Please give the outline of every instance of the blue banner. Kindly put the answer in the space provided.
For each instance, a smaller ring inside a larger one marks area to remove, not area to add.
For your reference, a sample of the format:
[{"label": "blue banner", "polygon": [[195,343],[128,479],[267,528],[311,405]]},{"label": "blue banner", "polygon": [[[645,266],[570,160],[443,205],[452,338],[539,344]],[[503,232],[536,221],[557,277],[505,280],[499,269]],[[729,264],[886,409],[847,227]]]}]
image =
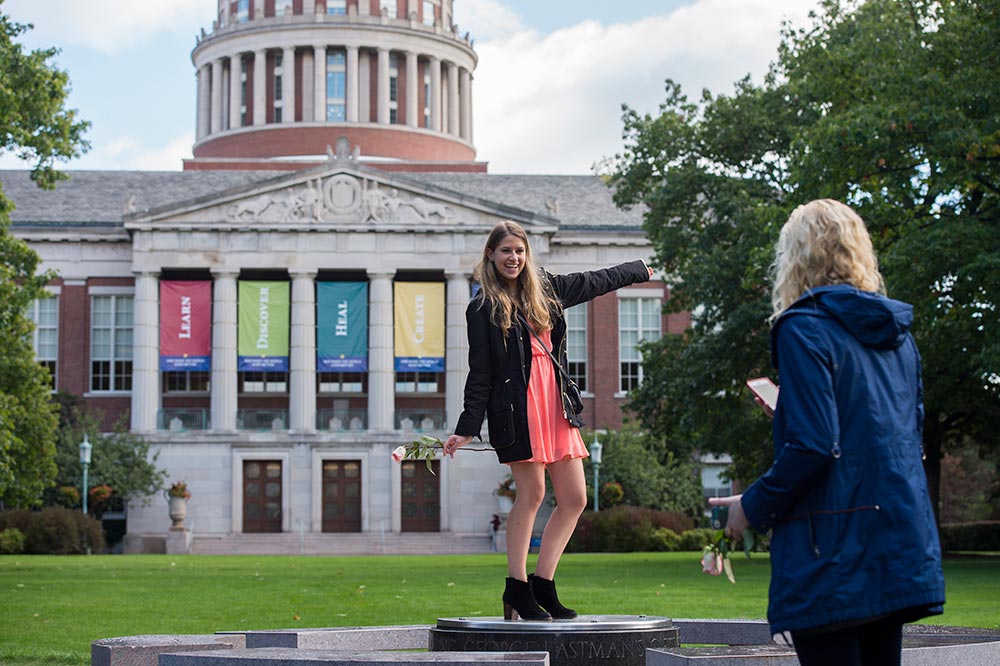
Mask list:
[{"label": "blue banner", "polygon": [[366,372],[368,368],[368,284],[364,282],[317,282],[317,372]]}]

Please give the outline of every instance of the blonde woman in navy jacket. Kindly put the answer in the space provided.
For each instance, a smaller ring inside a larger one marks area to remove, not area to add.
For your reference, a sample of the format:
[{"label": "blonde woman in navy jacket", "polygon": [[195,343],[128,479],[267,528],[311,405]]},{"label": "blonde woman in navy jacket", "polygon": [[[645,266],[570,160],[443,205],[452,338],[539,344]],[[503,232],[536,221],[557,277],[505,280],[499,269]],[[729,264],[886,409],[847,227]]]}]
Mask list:
[{"label": "blonde woman in navy jacket", "polygon": [[771,553],[772,573],[768,613],[772,633],[790,632],[801,665],[900,665],[902,624],[941,612],[945,596],[939,542],[922,463],[923,404],[919,354],[909,329],[914,316],[910,305],[887,298],[868,232],[861,218],[849,207],[834,200],[818,200],[796,208],[782,230],[777,246],[773,288],[774,324],[771,335],[772,364],[779,369],[781,384],[773,425],[775,456],[773,466],[741,495],[713,501],[730,507],[727,531],[740,535],[748,524],[760,531],[772,530]]},{"label": "blonde woman in navy jacket", "polygon": [[[469,372],[465,386],[464,407],[454,433],[444,443],[444,454],[450,455],[479,435],[484,418],[488,420],[489,440],[501,463],[509,464],[518,491],[507,524],[507,552],[508,574],[503,598],[505,618],[532,620],[573,619],[577,613],[559,603],[554,581],[556,567],[587,502],[582,460],[588,455],[577,428],[568,423],[565,412],[561,374],[541,345],[546,345],[566,368],[566,324],[563,310],[629,284],[648,281],[652,273],[641,260],[603,270],[565,275],[549,275],[533,265],[527,234],[517,223],[506,221],[495,226],[488,237],[475,276],[481,288],[466,310],[469,344]],[[526,562],[534,520],[544,496],[546,470],[551,480],[557,504],[544,529],[535,574],[526,575]]]}]

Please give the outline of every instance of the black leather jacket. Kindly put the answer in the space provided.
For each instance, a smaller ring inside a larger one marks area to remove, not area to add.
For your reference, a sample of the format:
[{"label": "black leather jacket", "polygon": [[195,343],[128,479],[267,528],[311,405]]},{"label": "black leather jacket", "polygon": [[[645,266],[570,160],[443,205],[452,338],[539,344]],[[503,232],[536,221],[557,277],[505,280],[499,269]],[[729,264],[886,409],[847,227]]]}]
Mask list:
[{"label": "black leather jacket", "polygon": [[[526,460],[532,457],[527,420],[527,386],[531,371],[531,335],[518,322],[513,325],[505,338],[499,328],[490,321],[490,309],[481,292],[470,302],[466,312],[469,344],[469,371],[464,394],[464,407],[455,430],[456,435],[481,437],[481,427],[485,416],[488,422],[489,442],[503,463]],[[562,275],[546,274],[556,296],[565,309],[626,286],[650,280],[648,270],[643,261],[637,260],[606,269]],[[566,325],[564,317],[561,313],[554,318],[551,338],[553,349],[563,366],[567,368]],[[557,369],[555,374],[561,390],[562,379]]]}]

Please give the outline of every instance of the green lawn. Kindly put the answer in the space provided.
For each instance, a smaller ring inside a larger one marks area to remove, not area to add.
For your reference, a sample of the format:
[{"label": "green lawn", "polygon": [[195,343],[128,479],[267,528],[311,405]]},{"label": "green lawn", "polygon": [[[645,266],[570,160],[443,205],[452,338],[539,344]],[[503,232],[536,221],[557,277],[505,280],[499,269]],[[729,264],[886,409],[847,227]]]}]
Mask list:
[{"label": "green lawn", "polygon": [[[15,666],[50,664],[89,664],[89,643],[98,638],[155,633],[211,633],[221,630],[434,623],[438,617],[499,616],[505,566],[502,554],[466,556],[275,557],[259,556],[0,556],[0,665]],[[764,618],[770,566],[766,555],[734,559],[737,584],[700,573],[699,553],[636,553],[632,554],[569,554],[564,559],[557,577],[562,600],[585,614],[641,614],[680,618]],[[945,614],[935,619],[936,623],[1000,628],[1000,556],[949,559],[944,563],[949,595]]]}]

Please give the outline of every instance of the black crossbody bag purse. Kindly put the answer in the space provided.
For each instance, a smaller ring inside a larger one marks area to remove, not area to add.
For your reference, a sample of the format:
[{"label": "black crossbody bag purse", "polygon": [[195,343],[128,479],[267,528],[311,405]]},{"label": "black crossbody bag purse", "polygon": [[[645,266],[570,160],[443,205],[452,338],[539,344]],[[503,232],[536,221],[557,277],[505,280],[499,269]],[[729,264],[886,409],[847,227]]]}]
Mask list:
[{"label": "black crossbody bag purse", "polygon": [[561,395],[562,399],[564,416],[572,426],[579,429],[586,424],[581,416],[584,406],[581,392],[578,386],[572,379],[555,356],[524,318],[520,316],[521,320],[552,360],[554,367],[558,369],[563,379]]}]

